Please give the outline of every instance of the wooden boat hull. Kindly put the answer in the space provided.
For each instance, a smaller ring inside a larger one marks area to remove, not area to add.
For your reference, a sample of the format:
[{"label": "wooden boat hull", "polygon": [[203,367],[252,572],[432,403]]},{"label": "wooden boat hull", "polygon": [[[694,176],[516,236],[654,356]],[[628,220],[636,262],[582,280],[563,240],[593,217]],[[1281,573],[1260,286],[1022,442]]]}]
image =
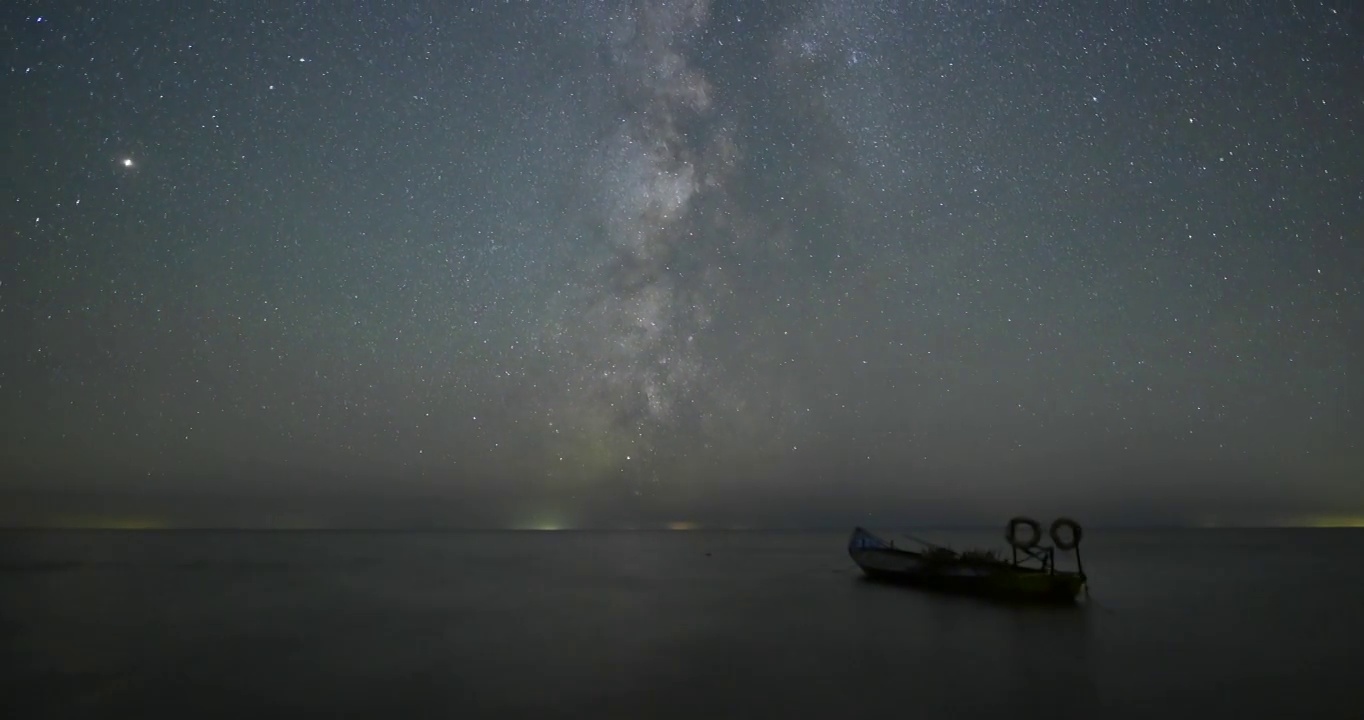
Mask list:
[{"label": "wooden boat hull", "polygon": [[1003,562],[950,562],[932,561],[925,554],[894,547],[858,527],[849,543],[849,555],[868,578],[876,581],[901,584],[929,590],[972,595],[1010,602],[1073,603],[1084,586],[1084,578],[1077,573],[1044,571]]}]

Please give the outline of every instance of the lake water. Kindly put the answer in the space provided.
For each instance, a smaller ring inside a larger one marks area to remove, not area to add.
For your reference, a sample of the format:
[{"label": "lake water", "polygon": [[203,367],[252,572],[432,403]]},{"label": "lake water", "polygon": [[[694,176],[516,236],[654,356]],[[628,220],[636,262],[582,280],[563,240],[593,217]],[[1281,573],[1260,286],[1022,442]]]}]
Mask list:
[{"label": "lake water", "polygon": [[[409,718],[723,718],[892,716],[918,718],[1359,718],[1364,712],[1364,530],[1109,532],[1090,529],[1083,550],[1095,604],[1068,609],[1016,609],[865,582],[845,552],[847,533],[669,532],[646,533],[6,532],[0,538],[0,717],[236,718],[256,715]],[[1003,544],[999,533],[915,532],[957,546]]]}]

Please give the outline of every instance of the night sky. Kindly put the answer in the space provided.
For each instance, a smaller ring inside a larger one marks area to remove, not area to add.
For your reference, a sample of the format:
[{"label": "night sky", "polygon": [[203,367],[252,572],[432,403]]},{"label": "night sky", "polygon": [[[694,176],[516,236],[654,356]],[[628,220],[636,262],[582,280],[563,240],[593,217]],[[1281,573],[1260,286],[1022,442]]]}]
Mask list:
[{"label": "night sky", "polygon": [[1252,522],[1364,514],[1364,11],[1349,1],[1158,3],[640,0],[243,2],[19,2],[1,8],[5,150],[0,225],[0,524],[529,527],[804,526],[848,523],[999,523],[1020,512],[1098,522]]}]

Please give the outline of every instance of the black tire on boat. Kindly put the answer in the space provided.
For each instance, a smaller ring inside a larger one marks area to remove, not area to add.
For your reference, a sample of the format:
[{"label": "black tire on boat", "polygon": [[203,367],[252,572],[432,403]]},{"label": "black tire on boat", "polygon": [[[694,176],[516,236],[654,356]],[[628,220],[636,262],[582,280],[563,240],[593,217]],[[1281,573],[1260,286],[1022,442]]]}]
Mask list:
[{"label": "black tire on boat", "polygon": [[[1078,547],[1083,537],[1083,532],[1079,523],[1071,519],[1062,517],[1055,520],[1051,525],[1049,534],[1054,545],[1059,549],[1069,551]],[[1061,532],[1062,528],[1068,528],[1070,532],[1070,539],[1063,542]]]},{"label": "black tire on boat", "polygon": [[[1035,520],[1022,516],[1013,518],[1009,521],[1006,538],[1011,546],[1021,549],[1029,549],[1036,546],[1040,542],[1042,535],[1040,524]],[[1018,529],[1020,525],[1029,529],[1027,536],[1021,541],[1018,537]]]}]

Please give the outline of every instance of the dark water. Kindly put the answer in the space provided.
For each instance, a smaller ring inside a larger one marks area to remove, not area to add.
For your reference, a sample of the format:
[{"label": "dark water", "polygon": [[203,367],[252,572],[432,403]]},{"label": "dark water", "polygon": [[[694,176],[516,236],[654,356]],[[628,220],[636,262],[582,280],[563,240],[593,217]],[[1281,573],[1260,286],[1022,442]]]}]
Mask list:
[{"label": "dark water", "polygon": [[[894,716],[920,718],[1362,717],[1364,707],[1364,532],[1345,530],[1089,532],[1084,558],[1099,606],[1072,610],[1013,609],[863,582],[843,550],[846,534],[736,533],[489,533],[483,534],[10,532],[0,537],[0,718],[114,717],[233,718],[267,713],[300,717],[528,717],[713,718]],[[974,537],[934,532],[930,537],[956,543],[1001,545],[996,532]]]}]

